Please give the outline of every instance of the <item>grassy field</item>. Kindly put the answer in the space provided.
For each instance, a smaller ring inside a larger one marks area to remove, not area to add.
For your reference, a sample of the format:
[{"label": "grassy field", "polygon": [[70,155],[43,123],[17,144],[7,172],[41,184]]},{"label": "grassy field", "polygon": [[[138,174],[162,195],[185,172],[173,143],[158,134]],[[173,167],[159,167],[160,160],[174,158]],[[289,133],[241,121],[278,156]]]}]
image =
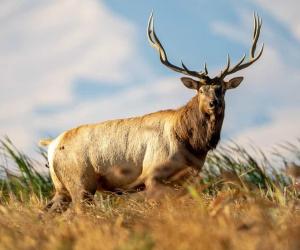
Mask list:
[{"label": "grassy field", "polygon": [[[300,249],[300,216],[299,187],[296,182],[300,168],[290,163],[290,159],[296,162],[300,160],[300,145],[287,144],[282,146],[286,151],[289,159],[277,154],[277,163],[272,163],[261,153],[259,159],[254,158],[236,144],[216,151],[208,157],[205,168],[200,174],[201,178],[194,177],[186,181],[182,187],[176,187],[181,195],[175,197],[167,196],[158,202],[148,201],[144,198],[143,193],[119,195],[108,193],[96,193],[95,206],[87,207],[85,212],[76,212],[71,208],[62,214],[44,212],[43,208],[53,193],[50,177],[39,174],[34,167],[38,164],[19,151],[7,138],[1,141],[1,153],[2,164],[0,172],[3,177],[0,181],[0,249],[115,249],[119,250],[142,249],[247,249]],[[285,164],[287,168],[280,171],[271,164]]]}]

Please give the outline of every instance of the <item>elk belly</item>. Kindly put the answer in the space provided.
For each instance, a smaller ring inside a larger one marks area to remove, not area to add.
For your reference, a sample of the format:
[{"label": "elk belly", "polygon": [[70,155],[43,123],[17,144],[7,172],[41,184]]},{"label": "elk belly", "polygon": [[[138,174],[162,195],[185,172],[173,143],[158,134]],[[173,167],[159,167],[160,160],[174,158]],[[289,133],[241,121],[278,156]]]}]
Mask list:
[{"label": "elk belly", "polygon": [[136,183],[137,179],[138,179],[142,172],[142,167],[134,167],[131,165],[114,165],[109,168],[103,173],[98,175],[98,190],[104,190],[111,191],[120,190],[125,190],[131,187],[133,183]]}]

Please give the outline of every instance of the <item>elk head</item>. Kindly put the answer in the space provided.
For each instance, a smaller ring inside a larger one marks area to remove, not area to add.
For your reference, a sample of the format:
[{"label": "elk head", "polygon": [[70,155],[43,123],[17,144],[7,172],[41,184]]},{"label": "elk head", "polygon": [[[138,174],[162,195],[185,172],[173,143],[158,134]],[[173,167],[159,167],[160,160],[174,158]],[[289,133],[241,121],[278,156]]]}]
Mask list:
[{"label": "elk head", "polygon": [[[242,81],[244,77],[235,77],[229,80],[224,79],[229,75],[235,73],[250,66],[261,57],[265,45],[262,45],[260,52],[256,55],[255,55],[257,44],[261,30],[262,22],[258,15],[254,14],[254,26],[253,41],[249,58],[246,62],[246,54],[240,59],[236,65],[231,66],[230,56],[227,57],[227,64],[223,70],[221,70],[220,74],[214,77],[209,77],[206,62],[204,66],[204,71],[199,72],[190,70],[185,66],[183,62],[181,67],[174,65],[169,62],[165,51],[154,30],[153,14],[150,15],[148,26],[148,37],[151,45],[159,52],[160,60],[163,64],[174,71],[181,73],[190,77],[182,77],[181,80],[186,87],[197,91],[198,99],[199,99],[200,111],[206,114],[216,114],[224,112],[225,104],[224,97],[226,90],[236,88]],[[190,78],[193,77],[197,79]]]}]

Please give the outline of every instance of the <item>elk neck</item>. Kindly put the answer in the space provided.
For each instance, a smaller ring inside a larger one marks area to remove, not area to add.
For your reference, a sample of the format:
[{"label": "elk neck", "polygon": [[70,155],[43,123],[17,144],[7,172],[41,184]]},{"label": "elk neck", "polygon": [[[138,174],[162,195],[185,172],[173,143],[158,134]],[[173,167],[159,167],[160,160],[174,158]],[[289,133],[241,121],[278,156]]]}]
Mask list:
[{"label": "elk neck", "polygon": [[174,130],[175,134],[177,138],[189,152],[196,156],[199,156],[203,154],[216,147],[220,139],[220,135],[223,121],[224,117],[224,106],[221,113],[217,114],[213,114],[209,115],[201,112],[199,108],[199,101],[197,96],[195,96],[184,106],[177,110],[177,115]]}]

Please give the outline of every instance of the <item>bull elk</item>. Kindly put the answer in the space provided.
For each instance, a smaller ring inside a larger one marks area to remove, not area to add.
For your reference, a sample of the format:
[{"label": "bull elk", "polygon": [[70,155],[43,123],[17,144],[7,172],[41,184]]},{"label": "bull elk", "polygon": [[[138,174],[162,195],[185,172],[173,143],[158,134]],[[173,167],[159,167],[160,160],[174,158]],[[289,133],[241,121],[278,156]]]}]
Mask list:
[{"label": "bull elk", "polygon": [[148,25],[148,36],[150,43],[158,52],[161,63],[172,70],[188,76],[180,79],[187,88],[196,90],[196,95],[185,105],[175,110],[166,110],[148,114],[138,117],[107,121],[96,124],[85,125],[66,131],[53,140],[41,140],[40,144],[44,146],[49,145],[48,154],[50,173],[56,191],[55,195],[47,207],[52,210],[70,203],[80,204],[87,199],[92,199],[94,194],[98,190],[133,190],[142,185],[150,192],[164,186],[166,182],[184,170],[189,168],[201,170],[208,152],[216,147],[219,141],[224,116],[225,104],[224,97],[227,90],[235,88],[242,82],[243,77],[236,77],[226,81],[226,77],[250,66],[260,58],[263,52],[263,46],[257,55],[256,50],[262,24],[261,20],[255,13],[254,18],[254,26],[253,41],[248,61],[245,54],[236,65],[231,66],[230,56],[227,60],[227,64],[220,74],[214,77],[209,77],[206,63],[203,71],[199,72],[188,69],[184,64],[177,66],[170,62],[164,49],[154,30],[153,14],[151,14]]}]

